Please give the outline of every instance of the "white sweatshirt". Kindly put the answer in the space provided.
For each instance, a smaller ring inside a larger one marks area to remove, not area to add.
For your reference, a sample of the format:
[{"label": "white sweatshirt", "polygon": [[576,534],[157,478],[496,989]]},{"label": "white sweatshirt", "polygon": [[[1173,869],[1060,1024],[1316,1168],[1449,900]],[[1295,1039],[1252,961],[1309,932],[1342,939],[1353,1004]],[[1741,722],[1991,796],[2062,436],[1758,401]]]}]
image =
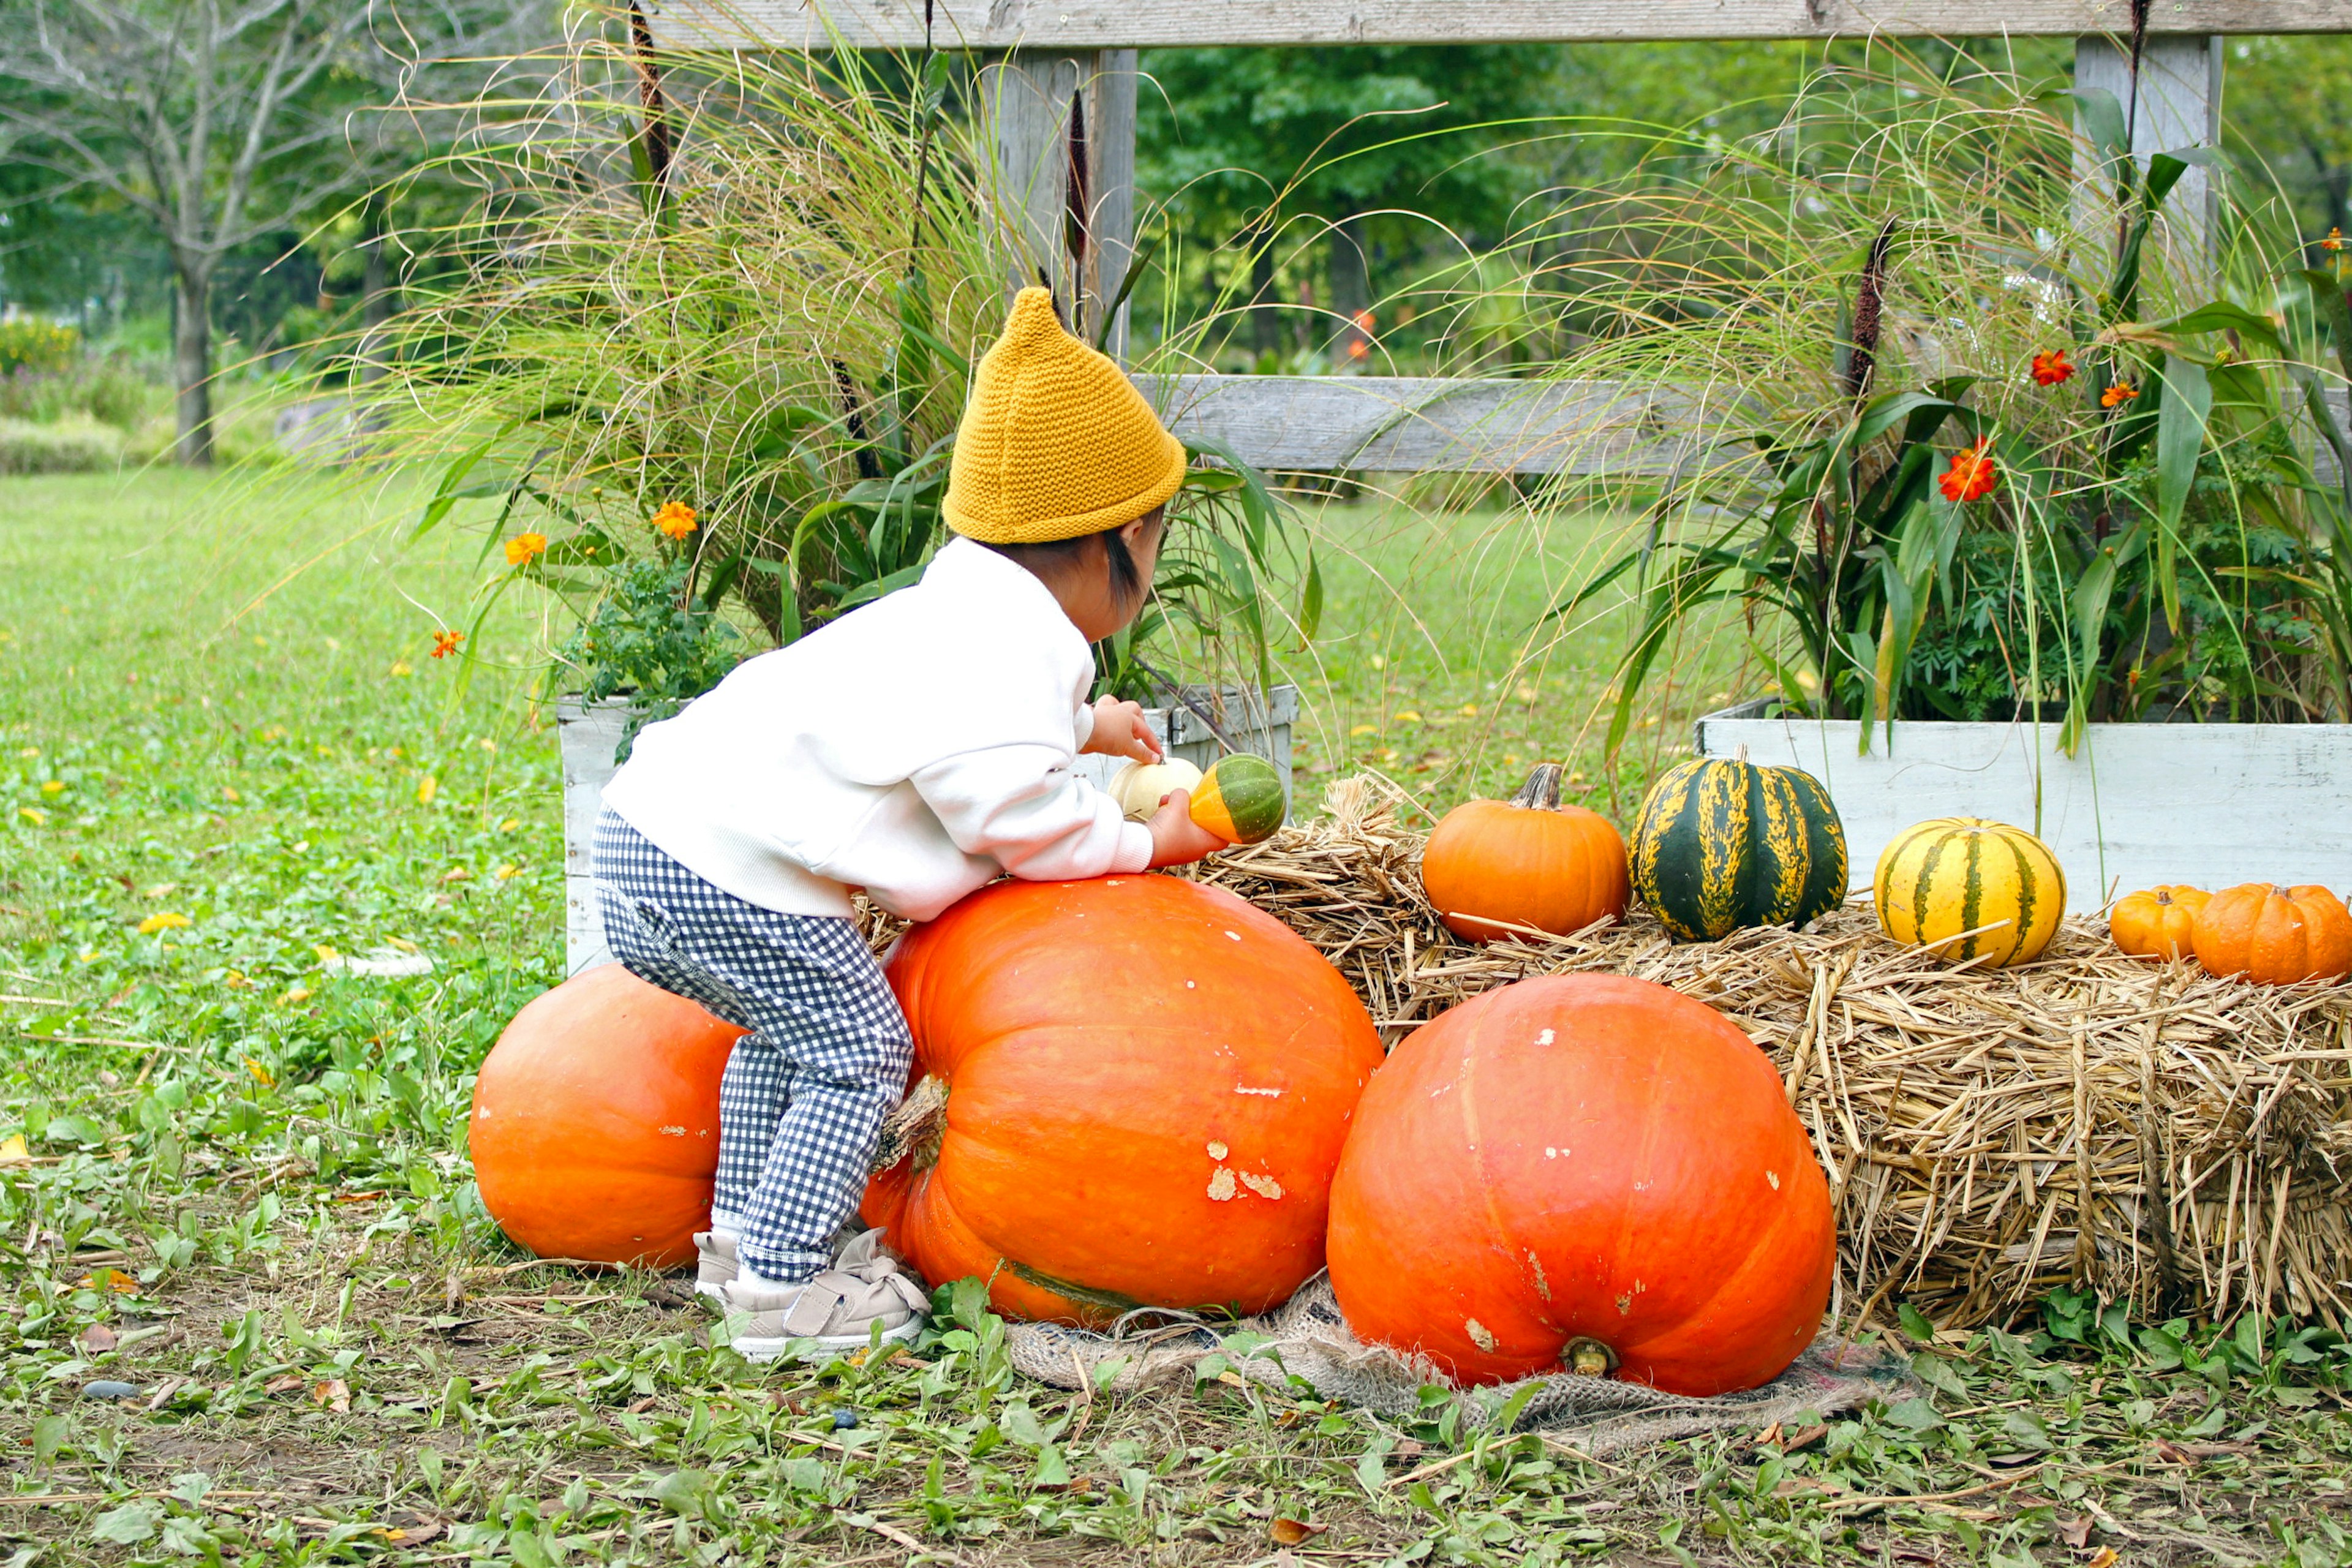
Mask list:
[{"label": "white sweatshirt", "polygon": [[677,716],[646,728],[602,798],[645,837],[707,880],[747,901],[784,913],[847,917],[854,887],[893,913],[926,921],[1005,870],[1030,880],[1074,879],[1148,868],[1151,835],[1069,767],[1092,731],[1090,648],[1047,589],[1023,566],[960,537],[940,552],[919,583],[850,613],[793,644],[748,660]]}]

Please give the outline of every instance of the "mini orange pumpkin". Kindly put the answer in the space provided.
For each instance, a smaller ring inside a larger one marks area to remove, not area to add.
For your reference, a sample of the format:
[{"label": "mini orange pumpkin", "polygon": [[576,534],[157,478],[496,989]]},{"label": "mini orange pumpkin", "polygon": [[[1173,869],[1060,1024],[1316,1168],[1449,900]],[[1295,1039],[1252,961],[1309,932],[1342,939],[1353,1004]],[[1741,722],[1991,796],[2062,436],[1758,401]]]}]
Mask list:
[{"label": "mini orange pumpkin", "polygon": [[2193,955],[2192,933],[2195,916],[2212,897],[2202,889],[2180,885],[2161,885],[2124,896],[2110,911],[2110,934],[2118,949],[2127,954],[2169,961]]},{"label": "mini orange pumpkin", "polygon": [[1559,805],[1560,766],[1543,763],[1511,801],[1474,800],[1456,806],[1440,822],[1424,847],[1422,867],[1423,888],[1445,925],[1458,936],[1478,942],[1513,936],[1513,926],[1567,935],[1605,916],[1622,917],[1632,896],[1625,840],[1610,822],[1587,808]]},{"label": "mini orange pumpkin", "polygon": [[2335,979],[2352,970],[2352,911],[2330,890],[2315,885],[2281,886],[2253,882],[2214,894],[2194,918],[2191,938],[2198,961],[2214,975],[2241,977],[2260,984],[2288,984],[2316,978]]},{"label": "mini orange pumpkin", "polygon": [[707,1226],[718,1160],[719,1081],[733,1045],[744,1031],[611,963],[588,970],[530,1002],[509,1025],[478,1073],[467,1135],[482,1203],[509,1237],[541,1256],[669,1268],[694,1258],[692,1234]]}]

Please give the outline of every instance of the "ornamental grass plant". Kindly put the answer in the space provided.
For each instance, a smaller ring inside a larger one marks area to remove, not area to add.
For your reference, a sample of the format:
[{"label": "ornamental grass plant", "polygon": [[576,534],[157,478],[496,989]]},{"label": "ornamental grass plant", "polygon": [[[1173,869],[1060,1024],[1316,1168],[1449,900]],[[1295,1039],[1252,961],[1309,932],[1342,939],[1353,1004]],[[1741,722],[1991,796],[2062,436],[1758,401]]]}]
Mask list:
[{"label": "ornamental grass plant", "polygon": [[[625,12],[589,16],[561,48],[510,73],[537,91],[457,106],[474,130],[439,172],[470,181],[478,201],[434,246],[461,264],[410,290],[411,309],[350,351],[375,369],[353,416],[370,450],[431,485],[412,532],[467,524],[482,529],[486,577],[451,649],[470,661],[480,619],[518,585],[546,591],[552,686],[662,708],[709,689],[737,661],[915,580],[945,536],[939,510],[971,365],[999,331],[1016,257],[995,220],[979,154],[992,133],[969,59],[959,56],[636,49]],[[1133,696],[1204,676],[1271,684],[1270,645],[1303,617],[1275,598],[1297,591],[1310,623],[1318,593],[1310,560],[1262,481],[1230,464],[1187,484],[1143,628],[1100,650],[1105,684]]]},{"label": "ornamental grass plant", "polygon": [[1633,585],[1637,601],[1608,733],[1622,742],[1649,688],[1726,609],[1764,687],[1795,711],[1883,726],[1896,719],[2051,717],[2071,747],[2089,721],[2352,719],[2352,642],[2346,637],[2346,491],[2312,462],[2343,442],[2323,394],[2347,368],[2323,350],[2326,326],[2343,314],[2343,279],[2305,274],[2261,187],[2201,148],[2131,158],[2129,112],[2106,92],[2063,89],[1961,55],[1945,66],[1884,46],[1858,63],[1825,65],[1769,134],[1721,146],[1664,139],[1631,190],[1546,215],[1521,241],[1545,258],[1529,272],[1585,339],[1541,370],[1546,378],[1667,386],[1687,400],[1694,435],[1660,432],[1630,478],[1599,459],[1622,421],[1579,432],[1589,472],[1561,486],[1645,507],[1641,534],[1555,612],[1591,612],[1606,588]]}]

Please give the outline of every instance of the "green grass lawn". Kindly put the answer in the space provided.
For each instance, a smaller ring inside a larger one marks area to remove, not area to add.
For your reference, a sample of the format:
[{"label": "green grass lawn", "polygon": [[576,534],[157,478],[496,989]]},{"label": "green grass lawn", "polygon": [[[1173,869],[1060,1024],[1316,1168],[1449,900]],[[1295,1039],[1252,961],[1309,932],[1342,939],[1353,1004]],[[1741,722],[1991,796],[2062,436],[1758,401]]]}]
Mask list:
[{"label": "green grass lawn", "polygon": [[[2341,1520],[2352,1461],[2340,1342],[2278,1325],[2132,1327],[2063,1301],[2018,1331],[1906,1345],[1932,1397],[1765,1435],[1734,1431],[1593,1462],[1533,1435],[1489,1439],[1244,1386],[1089,1401],[1020,1381],[984,1314],[945,1318],[905,1359],[758,1370],[710,1344],[707,1321],[673,1280],[580,1275],[531,1264],[500,1238],[474,1195],[462,1138],[473,1068],[514,1009],[559,978],[562,855],[553,739],[529,705],[531,608],[489,628],[471,686],[428,656],[435,625],[461,619],[477,572],[469,537],[406,551],[338,494],[282,470],[263,479],[0,480],[0,1563],[641,1562],[719,1563],[1944,1563],[2352,1562]],[[1601,776],[1586,720],[1612,649],[1591,633],[1523,658],[1528,628],[1595,543],[1580,524],[1531,551],[1492,518],[1417,538],[1363,510],[1328,520],[1335,585],[1322,672],[1308,677],[1310,766],[1373,759],[1442,800],[1545,753]],[[430,974],[353,978],[331,960],[383,949],[430,958]],[[1271,1533],[1281,1518],[1328,1527],[1292,1547]],[[83,1393],[97,1379],[137,1387],[120,1404]],[[1695,680],[1668,714],[1715,700]]]}]

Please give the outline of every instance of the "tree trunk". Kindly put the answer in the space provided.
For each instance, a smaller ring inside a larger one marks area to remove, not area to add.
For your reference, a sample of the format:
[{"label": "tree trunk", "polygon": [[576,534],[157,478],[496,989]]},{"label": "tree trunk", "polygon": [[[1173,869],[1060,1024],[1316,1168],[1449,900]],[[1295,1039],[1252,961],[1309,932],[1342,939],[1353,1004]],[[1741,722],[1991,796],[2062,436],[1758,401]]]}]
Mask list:
[{"label": "tree trunk", "polygon": [[358,344],[359,379],[363,385],[380,380],[386,372],[380,354],[384,327],[395,311],[396,299],[391,278],[383,205],[380,197],[367,203],[361,334]]},{"label": "tree trunk", "polygon": [[1350,216],[1336,225],[1331,233],[1329,277],[1333,308],[1345,320],[1334,342],[1334,363],[1341,368],[1362,364],[1369,356],[1370,284],[1369,275],[1369,259],[1360,218]]},{"label": "tree trunk", "polygon": [[210,379],[209,268],[183,264],[177,265],[173,340],[177,419],[176,460],[188,467],[209,467],[215,459],[215,447]]},{"label": "tree trunk", "polygon": [[1275,294],[1275,267],[1270,237],[1261,237],[1253,251],[1251,317],[1254,351],[1261,362],[1260,370],[1270,370],[1280,356],[1280,320]]}]

